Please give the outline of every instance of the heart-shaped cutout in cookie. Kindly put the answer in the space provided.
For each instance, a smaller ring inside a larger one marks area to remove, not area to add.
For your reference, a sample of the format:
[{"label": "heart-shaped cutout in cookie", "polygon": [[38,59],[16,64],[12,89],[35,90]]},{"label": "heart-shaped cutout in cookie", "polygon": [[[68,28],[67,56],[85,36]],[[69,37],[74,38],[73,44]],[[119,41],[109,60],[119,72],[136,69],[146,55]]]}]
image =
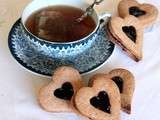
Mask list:
[{"label": "heart-shaped cutout in cookie", "polygon": [[58,98],[66,100],[71,100],[72,97],[74,93],[73,87],[71,83],[70,82],[67,82],[63,83],[62,87],[57,89],[54,91],[54,95]]},{"label": "heart-shaped cutout in cookie", "polygon": [[115,76],[111,78],[116,84],[118,86],[120,93],[123,93],[123,79],[122,78],[118,76]]},{"label": "heart-shaped cutout in cookie", "polygon": [[98,96],[95,96],[90,99],[90,104],[94,106],[96,108],[105,112],[110,113],[111,113],[110,110],[111,107],[108,95],[105,91],[100,91],[98,94]]},{"label": "heart-shaped cutout in cookie", "polygon": [[158,11],[156,7],[150,4],[144,4],[146,3],[142,4],[139,3],[135,0],[124,0],[120,1],[120,2],[118,6],[118,9],[120,17],[124,18],[129,15],[132,15],[138,18],[143,26],[144,27],[146,27],[152,24],[153,24],[153,23],[156,19],[158,15]]},{"label": "heart-shaped cutout in cookie", "polygon": [[143,33],[143,28],[140,23],[138,19],[132,16],[128,16],[123,19],[119,17],[112,17],[109,22],[107,28],[108,26],[107,31],[110,38],[114,43],[116,43],[122,47],[122,49],[128,53],[130,57],[136,61],[138,61],[142,59],[142,51]]},{"label": "heart-shaped cutout in cookie", "polygon": [[116,69],[112,70],[110,73],[109,71],[108,77],[109,75],[111,79],[116,83],[119,88],[121,95],[121,104],[122,110],[123,110],[128,113],[130,114],[131,112],[131,107],[132,99],[135,87],[135,82],[134,77],[130,71],[123,69]]},{"label": "heart-shaped cutout in cookie", "polygon": [[138,7],[137,6],[133,6],[129,8],[129,14],[135,16],[135,17],[139,17],[145,15],[146,13],[146,11],[142,10]]},{"label": "heart-shaped cutout in cookie", "polygon": [[84,87],[80,89],[77,93],[75,97],[75,105],[79,112],[84,115],[91,119],[96,120],[119,120],[120,118],[120,94],[118,88],[115,83],[111,80],[105,80],[107,79],[111,79],[108,77],[105,76],[107,75],[101,75],[101,77],[95,78],[94,79],[92,82],[91,87]]},{"label": "heart-shaped cutout in cookie", "polygon": [[123,26],[122,29],[123,31],[128,37],[129,38],[135,43],[136,43],[136,39],[137,35],[135,27],[131,26]]},{"label": "heart-shaped cutout in cookie", "polygon": [[75,110],[73,107],[72,102],[71,102],[73,97],[80,88],[84,86],[82,80],[82,79],[79,73],[76,69],[70,67],[64,66],[59,68],[54,72],[52,79],[52,81],[47,85],[41,88],[39,94],[38,99],[41,106],[43,108],[47,111],[52,112],[75,112]]}]

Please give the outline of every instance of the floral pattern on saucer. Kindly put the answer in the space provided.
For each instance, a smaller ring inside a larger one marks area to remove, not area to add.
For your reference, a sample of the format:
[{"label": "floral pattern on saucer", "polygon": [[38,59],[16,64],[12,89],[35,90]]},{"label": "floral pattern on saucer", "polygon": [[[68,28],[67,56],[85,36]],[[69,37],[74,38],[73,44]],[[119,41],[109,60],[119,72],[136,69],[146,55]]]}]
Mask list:
[{"label": "floral pattern on saucer", "polygon": [[[22,34],[23,30],[21,26],[20,20],[18,20],[14,25],[11,30],[8,39],[9,48],[14,58],[23,66],[29,70],[36,73],[43,75],[51,76],[55,69],[58,67],[65,65],[71,66],[77,68],[80,72],[81,73],[85,73],[95,69],[105,62],[110,56],[112,53],[114,49],[114,44],[108,40],[108,38],[105,31],[105,27],[100,30],[99,29],[98,35],[96,39],[92,44],[90,48],[88,48],[83,52],[76,52],[76,54],[63,57],[60,59],[57,58],[56,55],[52,55],[52,52],[48,53],[46,53],[43,51],[36,51],[38,50],[36,49],[41,50],[42,45],[35,44],[37,45],[31,44],[27,37]],[[47,49],[47,46],[46,48],[43,49]]]}]

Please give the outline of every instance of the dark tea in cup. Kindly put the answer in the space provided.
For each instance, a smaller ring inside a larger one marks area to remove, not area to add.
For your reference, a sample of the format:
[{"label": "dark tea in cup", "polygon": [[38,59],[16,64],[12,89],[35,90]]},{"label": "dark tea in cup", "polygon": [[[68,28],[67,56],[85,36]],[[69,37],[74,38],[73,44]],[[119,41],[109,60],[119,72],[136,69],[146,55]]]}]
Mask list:
[{"label": "dark tea in cup", "polygon": [[52,6],[44,8],[41,9],[35,12],[31,15],[28,18],[25,23],[26,28],[34,35],[42,39],[45,39],[46,41],[55,42],[70,42],[79,40],[87,36],[91,33],[93,32],[96,27],[96,24],[94,20],[91,16],[87,16],[83,21],[79,22],[76,21],[77,18],[81,17],[84,13],[84,11],[78,8],[69,6],[59,6],[55,5],[57,6]]}]

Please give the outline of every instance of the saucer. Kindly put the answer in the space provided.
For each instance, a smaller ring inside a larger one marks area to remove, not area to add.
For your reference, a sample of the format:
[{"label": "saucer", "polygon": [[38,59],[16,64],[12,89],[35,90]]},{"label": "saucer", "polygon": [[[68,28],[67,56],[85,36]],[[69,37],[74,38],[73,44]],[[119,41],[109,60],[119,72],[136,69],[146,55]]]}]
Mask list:
[{"label": "saucer", "polygon": [[66,58],[60,59],[54,58],[54,54],[52,58],[47,56],[42,52],[42,53],[36,51],[36,47],[40,47],[38,46],[34,46],[29,43],[27,38],[25,38],[22,34],[22,28],[21,24],[20,19],[13,25],[9,34],[8,41],[8,45],[11,53],[17,62],[21,64],[22,66],[31,71],[38,74],[48,76],[52,76],[52,74],[56,68],[64,65],[71,66],[77,69],[78,69],[81,74],[87,73],[94,70],[99,67],[110,57],[113,52],[114,48],[114,44],[108,40],[108,37],[105,31],[106,28],[104,27],[98,31],[98,35],[94,43],[92,43],[91,47],[85,50],[83,53],[81,52],[74,55],[68,60],[64,59]]}]

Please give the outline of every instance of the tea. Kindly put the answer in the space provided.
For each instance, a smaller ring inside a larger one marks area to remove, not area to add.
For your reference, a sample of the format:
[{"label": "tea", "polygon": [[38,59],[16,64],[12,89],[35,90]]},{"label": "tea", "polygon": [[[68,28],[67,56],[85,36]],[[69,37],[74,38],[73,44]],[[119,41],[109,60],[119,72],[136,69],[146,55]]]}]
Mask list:
[{"label": "tea", "polygon": [[96,24],[92,17],[90,16],[87,17],[82,21],[79,23],[75,20],[84,14],[84,11],[78,8],[73,7],[69,6],[51,6],[39,10],[32,14],[27,20],[25,24],[25,25],[30,32],[36,36],[40,38],[44,39],[48,41],[55,42],[69,42],[78,40],[83,38],[90,34],[95,29],[96,25]]}]

